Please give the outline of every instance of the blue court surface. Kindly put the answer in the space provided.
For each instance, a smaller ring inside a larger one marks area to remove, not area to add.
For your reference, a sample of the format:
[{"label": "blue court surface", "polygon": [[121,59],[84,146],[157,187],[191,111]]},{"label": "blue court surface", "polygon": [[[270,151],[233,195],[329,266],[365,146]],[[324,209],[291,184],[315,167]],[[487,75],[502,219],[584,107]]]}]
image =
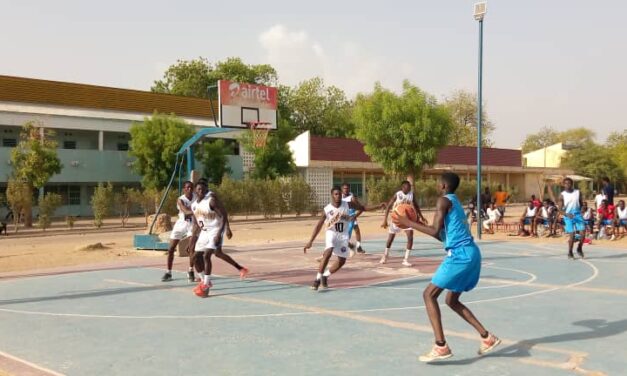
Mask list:
[{"label": "blue court surface", "polygon": [[419,363],[417,355],[429,351],[434,339],[420,295],[443,254],[440,243],[417,237],[412,269],[399,266],[404,239],[397,239],[393,261],[381,267],[378,263],[384,240],[373,240],[363,243],[369,254],[350,259],[344,269],[329,279],[330,290],[313,293],[307,285],[313,280],[320,247],[304,256],[299,244],[275,245],[271,248],[234,250],[231,255],[251,267],[251,278],[242,281],[220,261],[213,262],[220,269],[209,298],[197,298],[186,280],[184,259],[178,259],[174,282],[160,283],[163,270],[155,265],[0,280],[0,369],[12,375],[442,375],[627,375],[627,250],[605,249],[602,244],[585,247],[586,260],[567,260],[565,243],[537,245],[523,242],[481,242],[483,257],[482,278],[477,288],[461,297],[485,326],[504,341],[489,355],[478,357],[479,335],[440,300],[445,334],[455,356],[436,364]]}]

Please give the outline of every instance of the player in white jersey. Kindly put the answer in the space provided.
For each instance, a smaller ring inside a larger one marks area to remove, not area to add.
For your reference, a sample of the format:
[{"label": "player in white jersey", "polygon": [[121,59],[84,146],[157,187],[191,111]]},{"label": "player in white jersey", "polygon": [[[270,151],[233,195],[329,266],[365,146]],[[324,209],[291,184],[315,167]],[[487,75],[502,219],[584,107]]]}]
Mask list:
[{"label": "player in white jersey", "polygon": [[[354,216],[355,220],[349,223],[348,233],[349,239],[349,248],[356,248],[357,253],[365,254],[365,252],[361,246],[361,234],[357,219],[363,212],[363,210],[358,210],[350,209],[350,215]],[[341,187],[342,193],[342,201],[349,203],[352,202],[358,202],[357,198],[353,194],[350,190],[350,185],[347,183],[343,183]],[[355,232],[356,242],[354,246],[350,241],[353,231]]]},{"label": "player in white jersey", "polygon": [[[619,200],[618,204],[615,211],[615,217],[616,215],[615,224],[615,231],[612,233],[616,236],[613,237],[614,240],[618,236],[624,237],[627,232],[627,208],[624,200]],[[624,230],[621,236],[620,234],[620,230],[621,226]]]},{"label": "player in white jersey", "polygon": [[561,192],[558,203],[558,208],[563,216],[565,227],[565,232],[570,235],[568,243],[568,259],[574,259],[573,251],[573,247],[575,239],[575,234],[577,234],[579,243],[577,248],[577,252],[582,259],[585,257],[582,250],[585,230],[585,223],[581,212],[582,202],[582,198],[579,190],[573,188],[573,179],[567,177],[563,181],[564,187],[564,191]]},{"label": "player in white jersey", "polygon": [[[390,210],[394,210],[399,204],[412,204],[417,213],[419,222],[426,224],[428,223],[422,214],[412,190],[409,181],[403,181],[401,184],[401,190],[395,193],[388,203],[381,228],[388,228],[388,234],[389,233],[384,252],[379,264],[385,264],[388,259],[390,249],[396,234],[399,233],[403,230],[393,223],[388,227],[388,217]],[[413,229],[411,228],[404,230],[407,237],[407,242],[405,254],[402,265],[408,267],[413,265],[409,262],[409,258],[413,244]]]},{"label": "player in white jersey", "polygon": [[[172,268],[175,250],[180,241],[184,238],[191,235],[192,231],[192,215],[191,206],[194,199],[193,189],[194,185],[191,181],[186,181],[183,185],[183,194],[177,200],[177,207],[179,211],[178,218],[173,227],[170,237],[170,243],[168,251],[167,266],[167,270],[162,278],[162,282],[172,281]],[[193,279],[193,272],[190,264],[190,271],[192,274],[192,281]]]},{"label": "player in white jersey", "polygon": [[[314,230],[310,240],[304,247],[304,253],[311,248],[313,242],[324,225],[326,229],[325,234],[325,249],[316,278],[311,288],[316,291],[321,286],[326,289],[328,286],[328,277],[339,270],[345,264],[346,260],[349,255],[348,244],[349,241],[348,228],[349,223],[355,219],[348,213],[352,209],[361,210],[365,209],[358,203],[343,201],[340,187],[334,187],[331,191],[332,202],[325,207],[324,211]],[[327,268],[330,258],[334,254],[339,258],[331,268]]]},{"label": "player in white jersey", "polygon": [[212,286],[211,279],[212,264],[211,257],[213,254],[230,264],[240,271],[240,277],[244,277],[248,273],[248,269],[240,265],[222,251],[223,236],[226,234],[229,239],[232,235],[229,226],[228,219],[228,215],[223,205],[221,204],[216,195],[209,192],[206,181],[201,179],[196,186],[196,194],[198,199],[192,203],[192,210],[194,214],[194,219],[200,232],[197,240],[195,244],[195,251],[198,255],[202,255],[202,265],[197,265],[198,270],[201,274],[201,279],[199,284],[194,290],[195,294],[201,297],[207,297]]}]

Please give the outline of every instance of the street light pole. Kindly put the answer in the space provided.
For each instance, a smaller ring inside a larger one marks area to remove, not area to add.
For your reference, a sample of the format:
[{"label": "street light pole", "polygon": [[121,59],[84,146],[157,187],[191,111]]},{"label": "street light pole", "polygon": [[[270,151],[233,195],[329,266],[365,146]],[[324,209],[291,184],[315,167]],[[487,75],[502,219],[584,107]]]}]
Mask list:
[{"label": "street light pole", "polygon": [[487,3],[485,2],[474,3],[474,17],[479,23],[479,39],[478,62],[478,84],[477,107],[477,208],[477,236],[480,241],[481,238],[482,224],[481,213],[482,206],[481,197],[481,155],[482,137],[481,133],[482,115],[482,61],[483,39],[483,20],[487,10]]}]

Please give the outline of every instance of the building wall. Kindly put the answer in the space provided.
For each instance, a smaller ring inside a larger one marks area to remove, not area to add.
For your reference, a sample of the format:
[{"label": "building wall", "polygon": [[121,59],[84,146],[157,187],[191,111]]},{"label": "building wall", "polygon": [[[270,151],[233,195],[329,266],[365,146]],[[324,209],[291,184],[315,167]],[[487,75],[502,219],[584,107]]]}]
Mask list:
[{"label": "building wall", "polygon": [[316,196],[316,200],[315,202],[319,207],[323,207],[330,202],[330,192],[333,186],[333,170],[330,168],[306,168],[304,171],[304,176],[306,181],[312,188]]},{"label": "building wall", "polygon": [[562,143],[558,143],[545,148],[530,152],[523,155],[523,159],[526,167],[535,167],[558,168],[560,167],[561,161],[566,152],[563,148]]}]

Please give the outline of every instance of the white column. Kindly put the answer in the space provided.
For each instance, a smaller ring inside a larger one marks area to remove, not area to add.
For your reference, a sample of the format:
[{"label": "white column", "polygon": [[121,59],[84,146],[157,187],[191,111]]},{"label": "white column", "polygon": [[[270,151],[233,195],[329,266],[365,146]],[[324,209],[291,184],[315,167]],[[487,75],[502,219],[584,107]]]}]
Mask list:
[{"label": "white column", "polygon": [[99,151],[103,151],[104,149],[104,133],[101,129],[98,134],[98,149]]}]

